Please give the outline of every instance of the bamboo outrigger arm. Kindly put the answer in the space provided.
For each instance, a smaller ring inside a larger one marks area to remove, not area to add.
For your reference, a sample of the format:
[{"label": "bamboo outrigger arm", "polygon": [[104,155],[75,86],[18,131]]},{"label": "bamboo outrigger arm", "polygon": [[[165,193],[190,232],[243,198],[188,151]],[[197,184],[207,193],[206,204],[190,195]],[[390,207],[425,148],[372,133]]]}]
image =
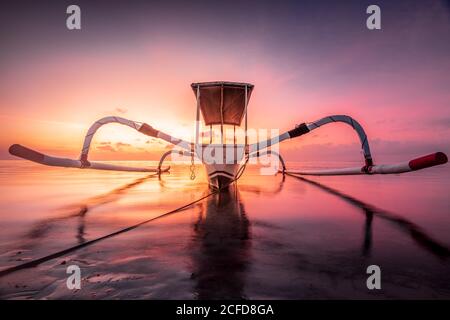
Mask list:
[{"label": "bamboo outrigger arm", "polygon": [[175,145],[187,150],[191,150],[191,143],[188,142],[181,139],[175,138],[161,131],[155,129],[151,126],[147,124],[119,117],[109,116],[110,117],[105,117],[95,122],[89,129],[85,137],[81,154],[80,160],[88,165],[90,164],[87,159],[92,139],[97,130],[102,126],[109,123],[116,123],[128,126],[148,136],[161,139],[167,142]]},{"label": "bamboo outrigger arm", "polygon": [[[387,174],[408,172],[446,163],[448,161],[447,157],[444,153],[439,152],[405,162],[391,165],[374,165],[370,150],[368,139],[362,127],[357,121],[350,117],[345,115],[335,115],[322,118],[314,122],[298,124],[295,128],[269,140],[252,144],[247,146],[248,154],[254,156],[258,156],[260,151],[286,140],[304,135],[326,124],[334,122],[342,122],[351,126],[356,132],[359,138],[364,156],[365,162],[363,167],[318,170],[296,171],[287,171],[283,165],[283,172],[295,173],[305,175],[342,175],[365,174]],[[85,138],[81,154],[79,160],[49,156],[17,144],[12,145],[8,151],[13,155],[45,165],[54,166],[108,170],[146,172],[164,172],[169,170],[169,167],[165,168],[161,168],[161,162],[158,168],[124,166],[99,162],[92,162],[88,160],[88,154],[93,137],[97,130],[102,126],[109,123],[117,123],[128,126],[148,136],[161,139],[187,151],[181,151],[187,155],[196,156],[194,149],[196,145],[181,139],[175,138],[144,123],[134,121],[119,117],[109,116],[111,117],[105,117],[95,122],[89,129]],[[163,155],[164,158],[171,153]]]},{"label": "bamboo outrigger arm", "polygon": [[162,172],[161,167],[162,169],[162,165],[167,157],[172,154],[177,154],[181,156],[192,157],[192,156],[196,157],[195,153],[182,150],[180,150],[172,149],[163,154],[160,159],[158,166],[158,170],[161,172]]},{"label": "bamboo outrigger arm", "polygon": [[[85,168],[103,170],[123,171],[136,172],[159,172],[157,169],[149,167],[138,167],[117,165],[108,163],[90,161],[88,166],[80,160],[50,156],[36,151],[23,146],[18,144],[15,144],[9,147],[9,153],[15,156],[44,165],[50,166],[74,168]],[[169,171],[170,167],[162,168],[162,172]]]},{"label": "bamboo outrigger arm", "polygon": [[23,146],[18,144],[12,145],[9,149],[10,154],[35,162],[46,165],[53,166],[80,168],[86,168],[104,170],[126,171],[145,172],[167,172],[171,167],[161,168],[141,167],[125,166],[99,162],[89,161],[88,154],[93,137],[99,128],[108,123],[116,123],[128,126],[148,136],[158,138],[187,150],[191,150],[191,143],[173,137],[155,129],[146,123],[142,123],[115,116],[109,116],[96,121],[89,129],[85,137],[80,157],[78,160],[72,159],[49,156]]},{"label": "bamboo outrigger arm", "polygon": [[282,168],[281,172],[285,172],[286,170],[286,166],[285,162],[283,158],[278,152],[271,150],[266,150],[261,152],[259,151],[255,152],[251,154],[249,154],[249,158],[255,158],[267,155],[273,155],[277,157],[278,157],[279,160]]},{"label": "bamboo outrigger arm", "polygon": [[346,168],[319,170],[308,170],[288,171],[283,168],[283,172],[305,175],[344,175],[367,174],[393,174],[414,171],[438,165],[447,163],[448,159],[444,153],[438,152],[414,159],[410,161],[394,164],[374,165],[373,159],[370,150],[368,139],[364,130],[360,124],[350,116],[342,115],[335,115],[326,117],[313,122],[300,124],[293,129],[269,140],[249,145],[249,152],[254,153],[286,140],[304,135],[328,123],[339,122],[345,123],[351,126],[356,132],[360,141],[365,161],[365,165],[361,167]]},{"label": "bamboo outrigger arm", "polygon": [[362,148],[364,155],[365,161],[368,166],[373,164],[373,162],[367,137],[364,130],[360,124],[355,120],[349,116],[343,115],[334,115],[332,116],[325,117],[313,122],[309,123],[303,123],[297,126],[293,129],[286,132],[278,136],[268,140],[264,142],[260,142],[249,145],[249,152],[251,153],[259,151],[288,139],[294,138],[308,133],[318,128],[323,125],[334,122],[342,122],[347,124],[351,126],[355,130],[358,135]]}]

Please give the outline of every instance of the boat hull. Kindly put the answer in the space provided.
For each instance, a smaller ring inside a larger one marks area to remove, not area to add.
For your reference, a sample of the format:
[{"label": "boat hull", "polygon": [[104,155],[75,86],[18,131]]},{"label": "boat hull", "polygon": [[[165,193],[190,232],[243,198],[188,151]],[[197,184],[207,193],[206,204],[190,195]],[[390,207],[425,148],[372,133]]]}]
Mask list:
[{"label": "boat hull", "polygon": [[223,189],[229,187],[235,179],[237,172],[239,168],[239,164],[214,164],[212,165],[205,165],[209,183],[211,188],[216,189]]}]

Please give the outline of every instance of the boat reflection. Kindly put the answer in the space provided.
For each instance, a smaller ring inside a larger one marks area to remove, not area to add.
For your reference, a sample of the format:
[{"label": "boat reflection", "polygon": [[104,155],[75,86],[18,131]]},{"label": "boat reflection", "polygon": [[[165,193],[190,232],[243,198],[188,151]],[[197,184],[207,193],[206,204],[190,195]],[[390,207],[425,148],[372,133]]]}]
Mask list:
[{"label": "boat reflection", "polygon": [[372,210],[364,208],[363,210],[365,215],[364,234],[364,239],[362,249],[362,255],[365,257],[370,256],[372,248],[372,223],[374,214]]},{"label": "boat reflection", "polygon": [[362,210],[366,217],[365,225],[364,229],[365,233],[363,245],[363,255],[365,256],[370,255],[372,248],[372,221],[374,216],[387,221],[391,223],[399,229],[411,237],[413,241],[419,245],[422,248],[441,259],[447,259],[450,255],[450,249],[443,244],[440,243],[429,235],[417,225],[410,221],[396,214],[373,206],[351,196],[343,193],[337,190],[315,181],[300,176],[289,174],[288,175],[318,188],[330,194],[334,195],[356,207]]},{"label": "boat reflection", "polygon": [[197,220],[193,226],[193,236],[191,244],[192,260],[192,277],[195,282],[195,294],[197,299],[245,299],[245,278],[251,258],[250,248],[251,244],[251,238],[250,223],[246,215],[244,206],[240,199],[239,191],[233,186],[213,195],[204,201],[203,205],[199,211]]},{"label": "boat reflection", "polygon": [[60,208],[62,214],[58,216],[38,221],[26,234],[23,238],[27,241],[21,245],[25,247],[30,248],[36,245],[38,240],[44,239],[48,234],[55,224],[63,222],[73,218],[78,218],[78,223],[76,237],[79,244],[86,242],[85,235],[85,219],[90,210],[112,202],[116,201],[132,189],[144,183],[153,178],[157,178],[159,176],[155,174],[151,174],[137,179],[136,179],[129,183],[125,184],[106,193],[94,196],[82,202]]}]

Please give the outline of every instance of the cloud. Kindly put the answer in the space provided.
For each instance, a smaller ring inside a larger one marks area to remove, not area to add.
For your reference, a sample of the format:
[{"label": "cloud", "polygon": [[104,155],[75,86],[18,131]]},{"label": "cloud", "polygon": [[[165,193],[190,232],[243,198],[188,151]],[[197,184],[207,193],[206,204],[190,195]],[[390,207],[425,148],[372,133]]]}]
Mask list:
[{"label": "cloud", "polygon": [[115,111],[121,114],[124,114],[128,112],[129,111],[125,108],[123,108],[117,107],[116,109],[115,107]]},{"label": "cloud", "polygon": [[450,128],[450,117],[444,117],[442,118],[434,119],[430,120],[430,123],[433,125],[440,126],[438,127]]},{"label": "cloud", "polygon": [[114,152],[118,151],[111,146],[111,145],[102,145],[95,147],[99,150],[106,151]]},{"label": "cloud", "polygon": [[122,147],[127,147],[131,146],[131,144],[119,142],[118,142],[116,143],[115,144],[116,148],[120,149]]},{"label": "cloud", "polygon": [[159,139],[151,138],[144,143],[148,144],[157,142],[161,142],[160,141]]}]

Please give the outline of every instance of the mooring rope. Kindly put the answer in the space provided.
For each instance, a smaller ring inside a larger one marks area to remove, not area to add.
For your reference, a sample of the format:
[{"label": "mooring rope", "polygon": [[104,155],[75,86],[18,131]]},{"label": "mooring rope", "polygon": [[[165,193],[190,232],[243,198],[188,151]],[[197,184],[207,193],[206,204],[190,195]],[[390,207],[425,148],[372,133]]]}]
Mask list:
[{"label": "mooring rope", "polygon": [[69,253],[88,246],[98,242],[105,239],[110,238],[123,233],[130,231],[150,222],[163,218],[187,208],[209,197],[210,196],[220,192],[220,188],[198,199],[187,204],[165,213],[153,218],[143,221],[131,226],[127,227],[106,235],[93,239],[57,252],[50,254],[46,256],[29,261],[0,271],[0,278],[16,271],[37,266],[43,263],[48,261],[65,255]]},{"label": "mooring rope", "polygon": [[187,208],[207,198],[220,192],[238,180],[242,176],[249,158],[247,156],[245,162],[238,171],[236,177],[227,184],[219,188],[196,200],[158,216],[143,221],[133,225],[103,236],[79,244],[45,256],[11,267],[5,269],[0,271],[0,277],[2,277],[17,271],[38,266],[39,265],[50,260],[63,256],[69,253],[96,243],[98,242],[135,229],[143,225],[168,216],[178,212]]}]

